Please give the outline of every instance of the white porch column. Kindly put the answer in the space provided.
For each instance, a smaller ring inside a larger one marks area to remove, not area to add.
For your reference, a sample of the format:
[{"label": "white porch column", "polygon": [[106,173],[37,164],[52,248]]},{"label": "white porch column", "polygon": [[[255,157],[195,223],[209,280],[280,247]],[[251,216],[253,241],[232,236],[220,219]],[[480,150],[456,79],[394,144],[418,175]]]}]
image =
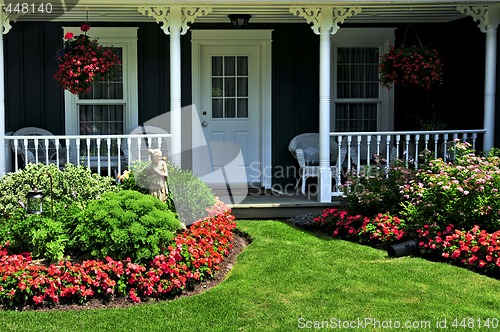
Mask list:
[{"label": "white porch column", "polygon": [[319,104],[319,148],[320,146],[319,158],[320,174],[318,179],[318,183],[320,191],[318,197],[318,201],[323,202],[330,202],[332,189],[331,183],[330,152],[330,77],[331,43],[330,39],[332,18],[331,11],[326,11],[327,15],[324,15],[324,23],[321,28],[320,35],[320,69]]},{"label": "white porch column", "polygon": [[5,139],[5,85],[4,62],[4,40],[3,35],[9,30],[5,28],[5,19],[8,19],[4,12],[3,5],[0,9],[0,22],[2,22],[2,33],[0,33],[0,177],[4,176],[6,172],[6,160],[8,160],[6,153],[8,151],[5,147],[6,140]]},{"label": "white porch column", "polygon": [[181,166],[181,129],[182,125],[181,116],[181,48],[180,38],[181,34],[182,15],[180,7],[170,7],[171,12],[170,13],[171,17],[170,24],[170,104],[170,123],[172,136],[171,147],[171,163]]},{"label": "white porch column", "polygon": [[182,134],[181,130],[182,126],[181,111],[181,49],[180,36],[185,34],[189,29],[188,24],[192,23],[197,17],[205,15],[211,12],[211,8],[190,8],[178,6],[172,6],[170,7],[139,7],[138,11],[143,14],[155,18],[157,23],[159,23],[165,34],[170,35],[170,133],[172,134],[171,147],[172,163],[181,166],[181,158],[182,146],[181,142]]},{"label": "white porch column", "polygon": [[5,107],[5,87],[4,54],[4,34],[8,33],[12,27],[10,22],[15,22],[20,15],[21,14],[13,15],[8,15],[4,10],[4,4],[0,8],[0,22],[1,26],[0,35],[0,178],[4,176],[8,170],[7,160],[10,160],[9,155],[9,149],[6,148],[7,140],[5,140],[5,129],[6,125],[5,118],[6,114]]},{"label": "white porch column", "polygon": [[290,8],[291,13],[305,18],[307,22],[312,24],[312,28],[315,33],[320,35],[320,70],[319,103],[319,161],[320,159],[319,190],[318,201],[323,202],[331,202],[332,192],[332,178],[330,164],[330,112],[331,108],[330,85],[331,79],[330,75],[331,45],[330,35],[337,32],[341,23],[347,18],[361,12],[361,8],[344,8],[322,7],[320,8]]},{"label": "white porch column", "polygon": [[489,151],[494,147],[495,129],[496,86],[497,39],[497,28],[500,22],[500,5],[490,5],[492,6],[478,7],[473,6],[465,7],[458,7],[459,11],[471,16],[479,23],[479,27],[481,31],[486,33],[486,54],[485,58],[484,107],[484,128],[486,132],[484,136],[483,151]]}]

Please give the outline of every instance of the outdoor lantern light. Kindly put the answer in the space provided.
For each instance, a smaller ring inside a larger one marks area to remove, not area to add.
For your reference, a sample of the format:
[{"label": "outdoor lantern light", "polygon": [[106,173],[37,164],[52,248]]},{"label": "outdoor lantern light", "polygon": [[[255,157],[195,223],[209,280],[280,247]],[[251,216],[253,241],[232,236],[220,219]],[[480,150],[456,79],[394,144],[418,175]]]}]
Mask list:
[{"label": "outdoor lantern light", "polygon": [[31,189],[28,193],[26,197],[27,199],[27,210],[28,214],[41,214],[44,212],[43,209],[43,199],[45,195],[42,190],[35,189]]},{"label": "outdoor lantern light", "polygon": [[246,27],[248,23],[249,20],[252,16],[248,14],[230,14],[232,15],[228,15],[228,16],[231,21],[232,26],[237,28]]},{"label": "outdoor lantern light", "polygon": [[52,218],[54,213],[53,206],[53,182],[52,175],[47,172],[42,172],[38,177],[37,181],[33,189],[29,191],[26,197],[27,201],[27,214],[42,214],[45,212],[43,208],[43,200],[45,196],[44,191],[37,189],[37,185],[39,184],[40,178],[44,174],[48,175],[50,180],[51,200],[51,216]]}]

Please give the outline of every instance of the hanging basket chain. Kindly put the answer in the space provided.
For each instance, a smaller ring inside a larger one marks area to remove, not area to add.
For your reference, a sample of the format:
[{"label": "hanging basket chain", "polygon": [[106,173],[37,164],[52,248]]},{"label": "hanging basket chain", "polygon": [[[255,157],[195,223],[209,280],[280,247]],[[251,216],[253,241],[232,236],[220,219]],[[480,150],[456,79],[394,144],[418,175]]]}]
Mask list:
[{"label": "hanging basket chain", "polygon": [[[401,47],[398,48],[392,47],[388,53],[380,56],[379,70],[380,76],[379,81],[381,85],[389,89],[395,85],[404,86],[415,86],[420,87],[427,91],[442,85],[442,69],[443,61],[436,49],[429,47],[423,45],[418,35],[412,16],[409,23],[402,38]],[[413,34],[418,44],[409,46],[405,46],[410,33]]]}]

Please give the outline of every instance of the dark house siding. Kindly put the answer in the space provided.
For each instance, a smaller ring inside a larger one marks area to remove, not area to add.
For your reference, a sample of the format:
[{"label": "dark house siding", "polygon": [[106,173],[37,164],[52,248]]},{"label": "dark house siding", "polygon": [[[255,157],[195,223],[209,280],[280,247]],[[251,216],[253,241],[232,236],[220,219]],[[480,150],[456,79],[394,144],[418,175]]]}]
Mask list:
[{"label": "dark house siding", "polygon": [[[409,89],[396,90],[395,111],[395,130],[414,129],[417,121],[415,114],[424,119],[431,118],[433,113],[437,112],[450,129],[463,128],[481,128],[483,107],[485,36],[471,19],[467,18],[453,22],[440,24],[416,24],[417,33],[422,43],[428,43],[439,49],[445,60],[445,84],[441,89],[429,95]],[[272,171],[279,171],[278,167],[285,167],[296,164],[288,150],[288,143],[296,134],[318,131],[319,117],[319,37],[305,24],[250,24],[249,29],[273,29],[272,54]],[[64,134],[64,94],[52,77],[57,67],[53,57],[62,44],[62,26],[67,23],[16,23],[13,28],[5,37],[7,131],[14,131],[25,126],[39,126],[58,134]],[[169,111],[170,103],[169,39],[156,23],[126,23],[96,24],[92,26],[138,26],[139,122],[143,122]],[[182,106],[191,105],[191,34],[189,30],[181,39],[182,59]],[[396,27],[397,44],[401,43],[407,24],[363,25],[377,27]],[[191,29],[220,29],[231,28],[229,24],[194,24]],[[273,179],[276,184],[292,183],[294,179],[291,173],[289,177]],[[500,115],[497,119],[497,128],[500,129]],[[189,145],[189,138],[182,143]],[[500,144],[500,134],[496,142]]]},{"label": "dark house siding", "polygon": [[61,44],[62,33],[59,24],[55,23],[40,24],[36,23],[17,23],[5,38],[5,68],[6,90],[6,131],[14,131],[22,127],[33,126],[41,127],[58,134],[64,133],[64,127],[63,96],[62,91],[57,85],[53,77],[56,68],[55,55]]}]

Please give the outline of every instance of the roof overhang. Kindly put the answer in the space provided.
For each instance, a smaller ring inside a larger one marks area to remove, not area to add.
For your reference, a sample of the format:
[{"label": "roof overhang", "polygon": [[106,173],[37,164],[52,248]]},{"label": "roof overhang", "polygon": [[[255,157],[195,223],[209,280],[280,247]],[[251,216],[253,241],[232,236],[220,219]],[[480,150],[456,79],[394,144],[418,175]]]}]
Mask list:
[{"label": "roof overhang", "polygon": [[[460,6],[486,6],[495,5],[500,6],[500,0],[465,1],[429,0],[394,0],[336,1],[318,0],[314,1],[280,0],[234,0],[230,1],[220,0],[199,0],[195,1],[187,0],[182,1],[146,0],[67,0],[62,3],[68,3],[69,7],[56,7],[55,1],[52,14],[42,13],[30,13],[19,17],[16,21],[72,21],[81,22],[85,19],[87,10],[90,22],[151,22],[155,19],[140,14],[137,9],[140,6],[161,6],[206,7],[212,8],[211,13],[195,20],[200,23],[229,23],[227,15],[243,13],[252,15],[251,23],[261,23],[278,22],[282,23],[305,22],[302,18],[293,15],[289,12],[290,7],[319,7],[323,6],[344,7],[362,7],[361,13],[346,20],[346,23],[360,23],[447,22],[467,17],[456,9]],[[42,0],[36,0],[39,4]]]}]

